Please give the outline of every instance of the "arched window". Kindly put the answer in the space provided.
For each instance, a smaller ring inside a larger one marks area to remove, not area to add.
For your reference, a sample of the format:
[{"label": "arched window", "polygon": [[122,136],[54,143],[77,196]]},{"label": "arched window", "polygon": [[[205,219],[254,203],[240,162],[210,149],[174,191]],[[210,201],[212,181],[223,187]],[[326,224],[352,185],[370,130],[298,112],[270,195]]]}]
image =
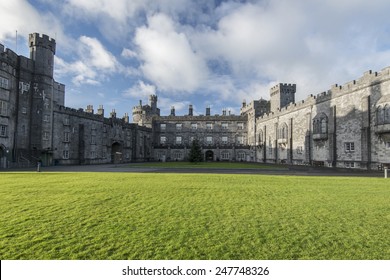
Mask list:
[{"label": "arched window", "polygon": [[390,105],[388,104],[386,104],[383,110],[384,112],[384,123],[388,124],[389,122],[390,124]]},{"label": "arched window", "polygon": [[317,114],[313,120],[313,134],[326,134],[328,131],[328,118],[326,114],[323,113]]},{"label": "arched window", "polygon": [[263,140],[264,135],[263,137],[263,131],[261,130],[259,130],[258,135],[257,142],[258,140],[258,145],[259,145],[263,144],[264,138]]},{"label": "arched window", "polygon": [[278,132],[279,132],[278,139],[287,139],[288,137],[288,128],[286,123],[283,123],[280,128]]},{"label": "arched window", "polygon": [[322,118],[321,120],[321,124],[320,133],[327,133],[328,127],[328,123],[327,118]]},{"label": "arched window", "polygon": [[380,106],[378,106],[377,109],[377,124],[383,124],[384,122],[384,111],[382,107]]}]

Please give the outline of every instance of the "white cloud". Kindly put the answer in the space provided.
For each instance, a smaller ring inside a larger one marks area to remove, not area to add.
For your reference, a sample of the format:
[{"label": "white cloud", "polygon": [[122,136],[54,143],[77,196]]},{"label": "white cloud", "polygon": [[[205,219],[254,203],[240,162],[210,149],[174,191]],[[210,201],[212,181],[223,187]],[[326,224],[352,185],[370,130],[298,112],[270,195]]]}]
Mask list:
[{"label": "white cloud", "polygon": [[92,38],[85,36],[81,36],[78,41],[78,48],[76,49],[78,60],[71,62],[67,62],[59,57],[56,57],[55,71],[55,75],[59,77],[72,76],[72,82],[76,85],[86,84],[93,85],[97,85],[104,81],[107,81],[109,76],[117,72],[122,71],[125,67],[119,64],[113,54],[106,50],[96,38]]},{"label": "white cloud", "polygon": [[140,98],[147,98],[151,95],[155,95],[156,93],[156,88],[155,86],[150,84],[146,84],[142,81],[138,81],[138,83],[132,87],[126,90],[123,94],[123,96],[127,97]]},{"label": "white cloud", "polygon": [[123,48],[121,55],[123,57],[128,59],[135,58],[138,56],[137,53],[129,49],[125,48]]},{"label": "white cloud", "polygon": [[79,54],[89,65],[97,69],[112,72],[116,71],[118,63],[115,57],[108,51],[104,48],[100,41],[95,38],[91,38],[86,36],[81,36],[79,39],[80,43]]},{"label": "white cloud", "polygon": [[189,42],[185,34],[176,32],[174,22],[168,17],[162,14],[158,14],[148,18],[148,27],[144,26],[137,30],[135,38],[135,42],[139,48],[139,52],[142,62],[141,69],[146,78],[153,82],[160,90],[167,91],[185,91],[190,92],[197,89],[207,75],[208,70],[202,58],[193,51]]}]

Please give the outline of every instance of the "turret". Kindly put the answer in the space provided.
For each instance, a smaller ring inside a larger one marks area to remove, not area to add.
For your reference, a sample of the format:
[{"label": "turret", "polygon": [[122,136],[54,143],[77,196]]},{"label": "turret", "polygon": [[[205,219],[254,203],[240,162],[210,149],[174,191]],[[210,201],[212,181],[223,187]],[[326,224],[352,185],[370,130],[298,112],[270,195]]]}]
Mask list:
[{"label": "turret", "polygon": [[288,104],[296,102],[295,101],[296,84],[284,84],[280,83],[270,89],[270,93],[271,97],[270,101],[271,103],[271,112],[276,112],[277,110],[287,106]]},{"label": "turret", "polygon": [[54,39],[50,39],[47,35],[42,35],[41,37],[38,33],[34,33],[29,35],[30,58],[35,62],[35,73],[39,75],[44,75],[48,76],[52,78],[53,76],[54,62],[54,58],[56,47],[56,43]]}]

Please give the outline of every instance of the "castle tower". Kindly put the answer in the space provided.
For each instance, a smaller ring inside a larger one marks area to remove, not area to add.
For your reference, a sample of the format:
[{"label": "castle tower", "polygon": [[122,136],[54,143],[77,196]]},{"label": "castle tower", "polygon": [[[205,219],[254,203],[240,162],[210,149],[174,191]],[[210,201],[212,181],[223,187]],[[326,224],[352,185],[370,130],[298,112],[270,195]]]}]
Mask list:
[{"label": "castle tower", "polygon": [[270,94],[271,112],[276,112],[277,110],[282,108],[286,106],[290,103],[294,103],[295,101],[296,84],[284,84],[280,83],[270,89]]},{"label": "castle tower", "polygon": [[150,104],[152,114],[155,113],[156,113],[157,109],[157,99],[158,101],[157,95],[150,95],[149,98],[149,106]]},{"label": "castle tower", "polygon": [[29,35],[30,59],[35,62],[35,73],[41,75],[50,76],[48,77],[53,77],[54,62],[54,58],[56,47],[56,43],[54,39],[50,39],[47,35],[42,35],[41,37],[38,33],[34,33]]},{"label": "castle tower", "polygon": [[41,35],[37,33],[29,34],[30,59],[34,62],[32,86],[32,91],[31,108],[33,108],[31,115],[30,129],[31,133],[30,140],[30,150],[31,156],[42,159],[44,164],[52,164],[53,144],[53,112],[54,102],[64,100],[64,91],[59,91],[54,89],[54,85],[59,85],[53,80],[54,59],[56,44],[54,39],[50,39],[47,35]]}]

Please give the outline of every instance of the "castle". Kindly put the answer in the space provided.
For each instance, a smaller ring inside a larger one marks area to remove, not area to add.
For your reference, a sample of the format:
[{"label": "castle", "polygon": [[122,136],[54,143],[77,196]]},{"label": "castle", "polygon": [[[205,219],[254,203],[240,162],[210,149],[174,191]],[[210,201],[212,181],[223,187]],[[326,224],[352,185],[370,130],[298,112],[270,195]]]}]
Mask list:
[{"label": "castle", "polygon": [[249,103],[243,101],[239,116],[223,110],[220,114],[211,115],[211,108],[206,108],[205,115],[194,116],[192,104],[188,106],[188,115],[176,116],[174,106],[169,116],[160,116],[157,95],[150,96],[149,104],[134,106],[132,113],[133,120],[131,124],[128,114],[118,119],[114,110],[105,118],[103,105],[96,110],[89,104],[85,110],[64,107],[65,86],[53,80],[54,57],[57,43],[47,35],[29,34],[30,58],[20,56],[0,44],[0,168],[34,165],[40,160],[45,165],[118,163],[120,162],[186,160],[193,140],[199,140],[205,161],[241,161],[314,165],[330,167],[343,167],[365,169],[376,168],[390,163],[390,67],[378,72],[368,71],[360,78],[341,86],[336,84],[327,91],[298,102],[295,101],[296,84],[278,84],[270,89],[270,100],[255,100]]}]

